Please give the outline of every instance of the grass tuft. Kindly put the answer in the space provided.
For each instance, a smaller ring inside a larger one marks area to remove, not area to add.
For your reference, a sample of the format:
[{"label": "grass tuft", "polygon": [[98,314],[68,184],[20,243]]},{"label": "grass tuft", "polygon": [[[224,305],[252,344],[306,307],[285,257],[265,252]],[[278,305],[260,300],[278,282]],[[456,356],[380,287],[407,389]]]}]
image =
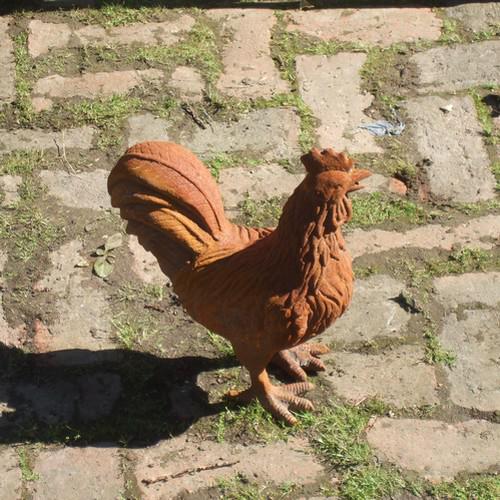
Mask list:
[{"label": "grass tuft", "polygon": [[283,201],[280,197],[273,197],[266,200],[258,201],[253,200],[247,196],[239,205],[242,215],[245,224],[249,226],[265,227],[274,226],[277,224],[282,211]]},{"label": "grass tuft", "polygon": [[426,339],[425,356],[427,363],[432,364],[441,364],[451,368],[455,365],[456,357],[453,353],[444,349],[439,341],[435,333],[431,328],[427,328],[424,332],[424,338]]},{"label": "grass tuft", "polygon": [[425,222],[425,210],[415,203],[407,200],[401,199],[391,198],[381,193],[376,192],[368,195],[355,197],[352,201],[353,207],[353,220],[349,223],[350,227],[362,227],[389,222],[401,221],[416,224]]},{"label": "grass tuft", "polygon": [[123,120],[130,114],[140,109],[142,103],[140,99],[117,95],[106,98],[101,98],[97,100],[85,100],[77,103],[70,106],[70,112],[77,125],[88,124],[93,125],[99,128],[102,132],[99,138],[98,143],[99,147],[104,149],[119,144],[122,138],[121,127]]},{"label": "grass tuft", "polygon": [[371,452],[367,443],[363,441],[361,434],[369,421],[369,414],[356,407],[332,405],[323,408],[320,413],[300,415],[300,425],[310,429],[312,445],[324,460],[332,466],[343,469],[357,466],[367,463],[371,456]]},{"label": "grass tuft", "polygon": [[406,482],[397,472],[376,466],[367,466],[348,472],[344,478],[341,487],[342,497],[348,500],[361,500],[387,498],[391,498],[394,493],[405,487]]}]

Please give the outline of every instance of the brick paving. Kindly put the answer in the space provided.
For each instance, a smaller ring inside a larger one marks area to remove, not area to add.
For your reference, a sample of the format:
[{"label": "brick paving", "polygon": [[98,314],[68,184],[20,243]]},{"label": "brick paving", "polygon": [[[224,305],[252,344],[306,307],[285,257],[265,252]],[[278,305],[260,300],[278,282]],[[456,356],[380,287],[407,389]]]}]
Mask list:
[{"label": "brick paving", "polygon": [[[495,1],[436,8],[275,9],[239,6],[233,9],[90,9],[9,13],[0,20],[0,362],[7,361],[0,375],[0,495],[1,499],[236,498],[253,490],[253,498],[434,498],[433,487],[445,480],[466,489],[469,481],[498,481],[500,436],[500,387],[498,380],[500,317],[500,216],[498,159],[499,11]],[[345,237],[358,275],[352,307],[321,339],[333,348],[310,396],[318,410],[290,435],[250,410],[226,409],[222,394],[246,381],[222,354],[224,348],[185,315],[157,263],[132,236],[110,249],[102,245],[123,228],[106,195],[106,175],[125,147],[146,140],[171,140],[182,143],[210,162],[218,181],[229,216],[242,220],[253,210],[286,198],[304,176],[298,157],[312,144],[347,150],[375,173],[355,202],[354,226]],[[375,137],[358,126],[380,119],[405,121],[406,127],[400,136]],[[323,428],[319,422],[331,410],[368,413],[360,429],[331,420]],[[399,476],[400,488],[364,490],[375,479],[362,475],[374,470]],[[94,275],[91,267],[100,256],[114,269],[105,280]],[[468,490],[461,497],[484,499],[493,497]],[[357,496],[350,489],[356,477],[366,479],[357,483]],[[351,442],[344,433],[357,433]]]}]

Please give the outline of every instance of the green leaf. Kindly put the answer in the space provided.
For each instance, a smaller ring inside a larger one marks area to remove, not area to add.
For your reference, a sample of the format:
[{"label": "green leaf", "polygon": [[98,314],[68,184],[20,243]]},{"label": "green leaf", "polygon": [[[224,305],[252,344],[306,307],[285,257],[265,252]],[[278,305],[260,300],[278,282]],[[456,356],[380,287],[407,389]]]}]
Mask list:
[{"label": "green leaf", "polygon": [[113,264],[109,263],[106,258],[106,257],[102,256],[98,257],[94,263],[93,268],[94,272],[97,276],[101,278],[105,278],[109,276],[113,270]]},{"label": "green leaf", "polygon": [[96,249],[95,253],[98,257],[99,256],[105,255],[106,251],[105,253],[104,247],[100,247]]},{"label": "green leaf", "polygon": [[123,241],[121,233],[115,233],[108,238],[105,243],[104,248],[106,251],[110,251],[121,246]]}]

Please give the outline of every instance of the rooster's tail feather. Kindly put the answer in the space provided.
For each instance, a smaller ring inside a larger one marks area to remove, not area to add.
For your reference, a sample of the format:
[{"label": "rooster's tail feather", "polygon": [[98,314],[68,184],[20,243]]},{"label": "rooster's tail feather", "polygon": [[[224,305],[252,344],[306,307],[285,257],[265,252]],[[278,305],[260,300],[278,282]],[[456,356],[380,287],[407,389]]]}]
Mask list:
[{"label": "rooster's tail feather", "polygon": [[140,243],[154,254],[165,272],[170,275],[185,263],[193,260],[215,243],[223,240],[232,227],[225,216],[221,197],[217,185],[208,170],[194,154],[179,145],[165,142],[149,142],[136,145],[126,151],[112,171],[108,180],[108,190],[111,196],[112,206],[120,208],[121,216],[129,221],[128,232],[138,235]]}]

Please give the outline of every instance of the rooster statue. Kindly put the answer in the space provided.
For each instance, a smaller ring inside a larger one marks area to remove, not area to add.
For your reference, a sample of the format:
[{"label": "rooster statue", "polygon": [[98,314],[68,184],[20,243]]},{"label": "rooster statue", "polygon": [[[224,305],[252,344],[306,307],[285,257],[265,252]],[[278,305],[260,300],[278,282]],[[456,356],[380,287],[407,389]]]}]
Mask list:
[{"label": "rooster statue", "polygon": [[[329,350],[325,345],[303,343],[322,332],[347,309],[352,297],[353,279],[351,262],[340,227],[352,217],[352,209],[348,194],[363,187],[358,182],[370,175],[368,171],[354,168],[352,159],[331,149],[314,149],[300,158],[308,173],[285,204],[276,229],[250,228],[233,224],[226,218],[217,184],[206,167],[192,152],[177,144],[166,142],[145,142],[131,147],[120,159],[109,176],[108,187],[113,206],[120,208],[121,217],[128,221],[127,232],[137,235],[141,244],[155,255],[162,270],[172,281],[174,289],[188,313],[199,323],[229,340],[240,362],[250,372],[251,388],[234,395],[245,401],[255,398],[276,417],[292,424],[297,422],[290,410],[313,410],[312,403],[299,395],[312,388],[305,371],[320,371],[325,368],[318,356]],[[272,385],[266,369],[271,362],[286,370],[297,382],[279,386]]]}]

